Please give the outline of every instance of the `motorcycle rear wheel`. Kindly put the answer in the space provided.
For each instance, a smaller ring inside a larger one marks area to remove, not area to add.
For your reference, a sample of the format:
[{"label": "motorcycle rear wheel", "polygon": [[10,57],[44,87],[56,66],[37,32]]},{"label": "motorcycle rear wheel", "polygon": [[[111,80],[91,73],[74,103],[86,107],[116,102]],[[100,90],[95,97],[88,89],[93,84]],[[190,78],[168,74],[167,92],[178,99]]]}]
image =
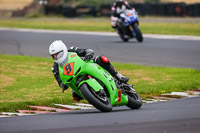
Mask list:
[{"label": "motorcycle rear wheel", "polygon": [[128,42],[129,40],[129,39],[124,37],[124,35],[120,34],[119,35],[119,36],[123,42]]},{"label": "motorcycle rear wheel", "polygon": [[125,105],[132,109],[138,109],[142,106],[142,102],[141,98],[137,92],[133,93],[128,94],[128,103],[129,104]]},{"label": "motorcycle rear wheel", "polygon": [[79,88],[81,92],[87,101],[91,104],[96,108],[102,112],[108,112],[112,111],[112,105],[109,99],[106,95],[105,93],[105,96],[99,96],[95,91],[91,90],[93,88],[91,88],[85,83],[81,85],[80,88]]}]

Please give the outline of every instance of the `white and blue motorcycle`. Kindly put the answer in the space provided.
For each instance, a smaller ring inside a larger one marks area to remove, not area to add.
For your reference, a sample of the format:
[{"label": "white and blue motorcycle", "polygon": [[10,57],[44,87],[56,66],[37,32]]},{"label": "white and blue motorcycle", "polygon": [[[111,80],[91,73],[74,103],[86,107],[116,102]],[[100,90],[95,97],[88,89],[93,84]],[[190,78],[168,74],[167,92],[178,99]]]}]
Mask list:
[{"label": "white and blue motorcycle", "polygon": [[125,10],[122,14],[121,12],[120,17],[117,21],[117,25],[118,25],[117,31],[119,35],[122,40],[122,41],[126,42],[130,40],[128,39],[135,38],[136,38],[138,42],[142,42],[143,40],[143,38],[141,30],[139,29],[139,25],[138,16],[137,12],[133,9],[134,10]]}]

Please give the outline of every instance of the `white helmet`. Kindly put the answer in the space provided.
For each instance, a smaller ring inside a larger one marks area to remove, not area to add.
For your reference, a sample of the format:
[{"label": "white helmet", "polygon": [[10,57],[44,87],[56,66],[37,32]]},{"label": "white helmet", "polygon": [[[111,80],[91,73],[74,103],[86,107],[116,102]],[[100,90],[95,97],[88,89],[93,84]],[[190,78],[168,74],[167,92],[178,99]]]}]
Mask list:
[{"label": "white helmet", "polygon": [[68,51],[66,46],[61,40],[57,40],[53,42],[49,47],[49,54],[51,55],[55,62],[62,66],[63,65],[67,62],[68,56]]},{"label": "white helmet", "polygon": [[116,5],[121,7],[123,5],[124,1],[125,0],[116,0],[115,3],[116,1]]}]

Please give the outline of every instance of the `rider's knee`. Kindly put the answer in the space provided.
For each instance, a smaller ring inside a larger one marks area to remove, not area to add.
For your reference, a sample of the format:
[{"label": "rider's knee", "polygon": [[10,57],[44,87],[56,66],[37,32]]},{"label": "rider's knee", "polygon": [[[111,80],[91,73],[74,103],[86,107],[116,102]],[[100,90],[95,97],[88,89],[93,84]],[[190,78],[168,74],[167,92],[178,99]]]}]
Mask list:
[{"label": "rider's knee", "polygon": [[96,63],[101,65],[102,64],[110,64],[110,63],[109,59],[105,56],[97,56],[95,59],[95,61]]},{"label": "rider's knee", "polygon": [[110,63],[109,59],[105,56],[101,56],[101,60],[102,62],[107,64]]},{"label": "rider's knee", "polygon": [[117,28],[117,25],[112,25],[112,28],[115,29]]}]

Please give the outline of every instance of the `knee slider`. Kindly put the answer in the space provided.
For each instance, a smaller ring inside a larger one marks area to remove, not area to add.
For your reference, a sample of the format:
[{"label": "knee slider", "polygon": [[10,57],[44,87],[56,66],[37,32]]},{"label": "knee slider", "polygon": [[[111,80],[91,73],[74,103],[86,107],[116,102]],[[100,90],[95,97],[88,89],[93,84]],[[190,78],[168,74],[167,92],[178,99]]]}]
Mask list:
[{"label": "knee slider", "polygon": [[104,63],[109,63],[109,59],[107,57],[103,56],[101,56],[101,61]]}]

